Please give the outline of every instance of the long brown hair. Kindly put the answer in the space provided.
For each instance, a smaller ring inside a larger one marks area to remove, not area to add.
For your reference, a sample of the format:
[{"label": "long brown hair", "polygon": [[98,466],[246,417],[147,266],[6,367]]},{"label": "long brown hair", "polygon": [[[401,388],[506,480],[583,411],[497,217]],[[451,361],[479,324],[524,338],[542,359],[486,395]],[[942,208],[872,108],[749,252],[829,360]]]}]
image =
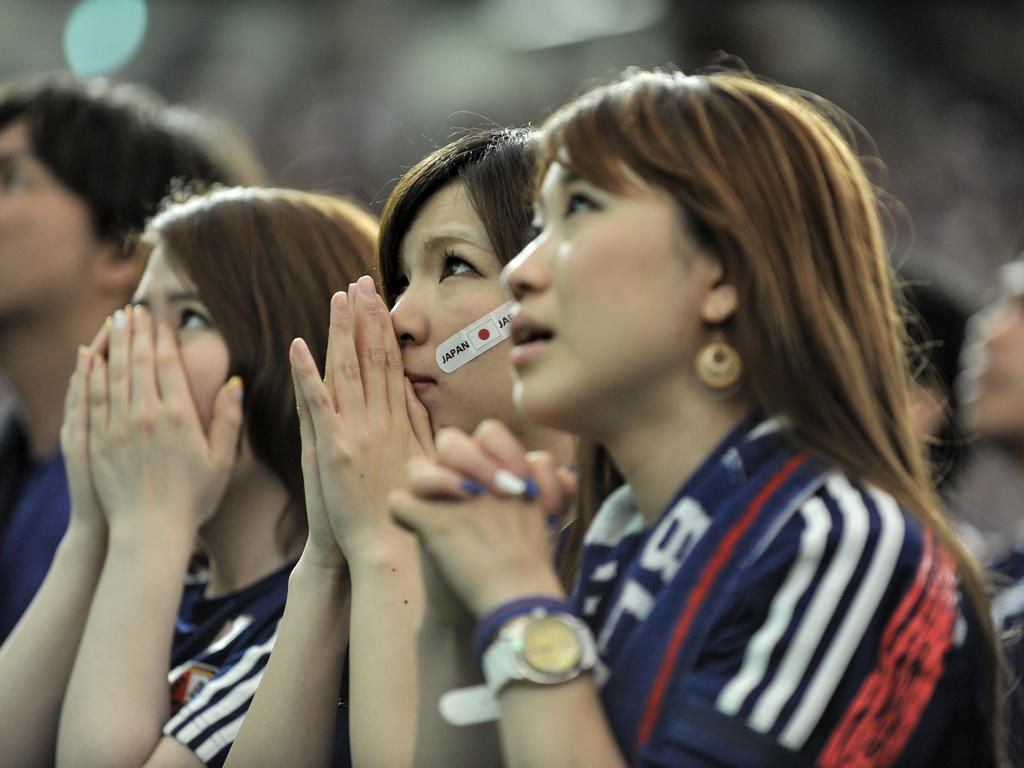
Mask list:
[{"label": "long brown hair", "polygon": [[239,375],[244,383],[244,425],[254,455],[281,479],[291,498],[288,537],[306,529],[298,421],[288,359],[289,345],[294,338],[303,337],[321,370],[325,361],[329,323],[327,313],[331,296],[365,273],[374,255],[377,226],[373,216],[354,203],[334,196],[271,188],[220,188],[203,195],[185,196],[166,207],[148,225],[140,245],[143,257],[160,241],[168,251],[173,263],[191,279],[230,350],[230,375]]},{"label": "long brown hair", "polygon": [[[744,360],[747,392],[765,413],[786,415],[799,442],[829,456],[844,471],[888,491],[937,537],[954,558],[968,599],[985,636],[987,680],[993,723],[999,723],[998,654],[981,569],[958,540],[943,516],[932,486],[923,447],[910,419],[907,341],[882,234],[878,194],[851,145],[856,124],[832,105],[812,94],[760,81],[747,74],[729,71],[697,76],[660,72],[631,72],[622,81],[593,90],[552,115],[545,125],[539,167],[542,174],[555,160],[604,188],[620,191],[628,186],[623,165],[649,184],[670,192],[702,241],[720,260],[726,280],[736,286],[740,309],[724,330]],[[991,728],[993,753],[999,755],[999,726]]]}]

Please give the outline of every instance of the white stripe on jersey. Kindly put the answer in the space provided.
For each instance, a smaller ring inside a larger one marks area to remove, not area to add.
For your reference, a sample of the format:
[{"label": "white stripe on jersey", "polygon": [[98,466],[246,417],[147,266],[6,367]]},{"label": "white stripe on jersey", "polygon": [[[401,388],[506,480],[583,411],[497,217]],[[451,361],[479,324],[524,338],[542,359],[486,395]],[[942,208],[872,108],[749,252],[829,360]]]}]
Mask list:
[{"label": "white stripe on jersey", "polygon": [[[835,499],[844,520],[839,541],[828,567],[816,589],[772,681],[760,695],[747,722],[753,730],[766,734],[773,728],[781,711],[803,681],[807,668],[831,621],[863,553],[869,530],[868,512],[857,492],[844,482],[840,487],[834,482],[837,474],[832,474],[826,482],[826,489]],[[819,497],[814,497],[806,503],[825,506]]]},{"label": "white stripe on jersey", "polygon": [[[225,712],[222,702],[207,710],[207,706],[216,693],[237,685],[258,666],[264,666],[273,647],[280,627],[280,618],[274,632],[268,640],[261,644],[249,647],[238,661],[223,675],[215,678],[209,682],[164,725],[163,733],[174,737],[186,745],[216,720],[215,714],[219,712],[222,718],[238,705],[235,704]],[[257,683],[262,673],[255,676]],[[174,733],[178,728],[182,728],[179,733]]]},{"label": "white stripe on jersey", "polygon": [[1001,628],[1008,618],[1024,611],[1024,579],[998,593],[992,600],[991,605],[992,614],[997,628]]},{"label": "white stripe on jersey", "polygon": [[[792,716],[780,735],[780,744],[793,750],[799,750],[813,731],[861,642],[894,573],[904,540],[905,526],[903,516],[896,503],[889,495],[870,488],[869,493],[879,513],[880,527],[876,546],[867,570],[833,640]],[[847,497],[848,503],[864,504],[859,494],[842,476],[829,480],[828,489],[836,498]]]},{"label": "white stripe on jersey", "polygon": [[[212,734],[195,749],[196,756],[205,763],[211,760],[226,746],[232,743],[240,730],[245,714],[244,712],[228,722]],[[254,696],[262,677],[262,673],[238,685],[224,700],[233,699],[233,705],[235,709],[246,701]],[[215,709],[220,712],[226,705],[219,704]],[[210,721],[215,721],[219,719],[215,715]]]},{"label": "white stripe on jersey", "polygon": [[586,532],[584,542],[586,546],[591,544],[609,546],[614,546],[627,536],[635,532],[643,531],[644,525],[643,517],[637,507],[629,484],[624,484],[610,494],[602,504]]},{"label": "white stripe on jersey", "polygon": [[829,513],[819,498],[802,505],[799,511],[806,524],[801,535],[799,553],[782,585],[773,598],[764,624],[752,637],[745,650],[742,666],[738,672],[720,692],[715,707],[725,715],[736,716],[749,695],[763,680],[776,645],[792,622],[796,605],[807,590],[819,569],[831,526]]}]

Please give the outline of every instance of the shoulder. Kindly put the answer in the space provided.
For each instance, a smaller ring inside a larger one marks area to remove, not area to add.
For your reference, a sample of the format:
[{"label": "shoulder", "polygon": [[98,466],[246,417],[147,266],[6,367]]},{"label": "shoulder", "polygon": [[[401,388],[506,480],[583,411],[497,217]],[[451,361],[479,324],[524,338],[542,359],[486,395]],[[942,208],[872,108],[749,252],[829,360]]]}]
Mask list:
[{"label": "shoulder", "polygon": [[961,612],[963,604],[952,559],[925,528],[887,493],[832,472],[757,549],[740,571],[710,637],[707,651],[693,681],[712,702],[716,713],[790,751],[822,755],[822,764],[839,765],[855,751],[876,749],[895,758],[917,725],[937,689],[937,682],[964,665],[958,651],[967,627]]}]

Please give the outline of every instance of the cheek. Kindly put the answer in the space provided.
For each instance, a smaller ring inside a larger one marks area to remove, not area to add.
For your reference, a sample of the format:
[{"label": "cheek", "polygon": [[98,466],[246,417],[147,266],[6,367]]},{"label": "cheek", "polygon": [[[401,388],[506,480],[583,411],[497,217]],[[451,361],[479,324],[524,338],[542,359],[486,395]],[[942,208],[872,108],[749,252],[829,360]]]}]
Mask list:
[{"label": "cheek", "polygon": [[229,368],[229,355],[225,344],[218,336],[181,343],[181,355],[185,373],[199,418],[204,430],[208,429],[213,410],[213,404],[217,393],[226,381]]}]

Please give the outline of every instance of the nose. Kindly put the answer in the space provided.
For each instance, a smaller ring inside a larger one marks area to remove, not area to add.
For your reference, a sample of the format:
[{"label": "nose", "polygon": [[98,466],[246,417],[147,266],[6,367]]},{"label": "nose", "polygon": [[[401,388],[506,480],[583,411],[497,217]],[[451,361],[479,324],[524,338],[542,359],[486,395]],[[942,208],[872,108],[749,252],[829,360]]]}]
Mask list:
[{"label": "nose", "polygon": [[401,347],[423,344],[429,336],[429,322],[427,301],[422,291],[417,291],[413,286],[409,286],[394,304],[391,310],[392,325]]},{"label": "nose", "polygon": [[522,251],[505,266],[501,275],[501,281],[505,291],[517,301],[521,301],[526,295],[541,291],[547,287],[549,278],[544,256],[548,248],[548,236],[543,233],[525,246]]}]

